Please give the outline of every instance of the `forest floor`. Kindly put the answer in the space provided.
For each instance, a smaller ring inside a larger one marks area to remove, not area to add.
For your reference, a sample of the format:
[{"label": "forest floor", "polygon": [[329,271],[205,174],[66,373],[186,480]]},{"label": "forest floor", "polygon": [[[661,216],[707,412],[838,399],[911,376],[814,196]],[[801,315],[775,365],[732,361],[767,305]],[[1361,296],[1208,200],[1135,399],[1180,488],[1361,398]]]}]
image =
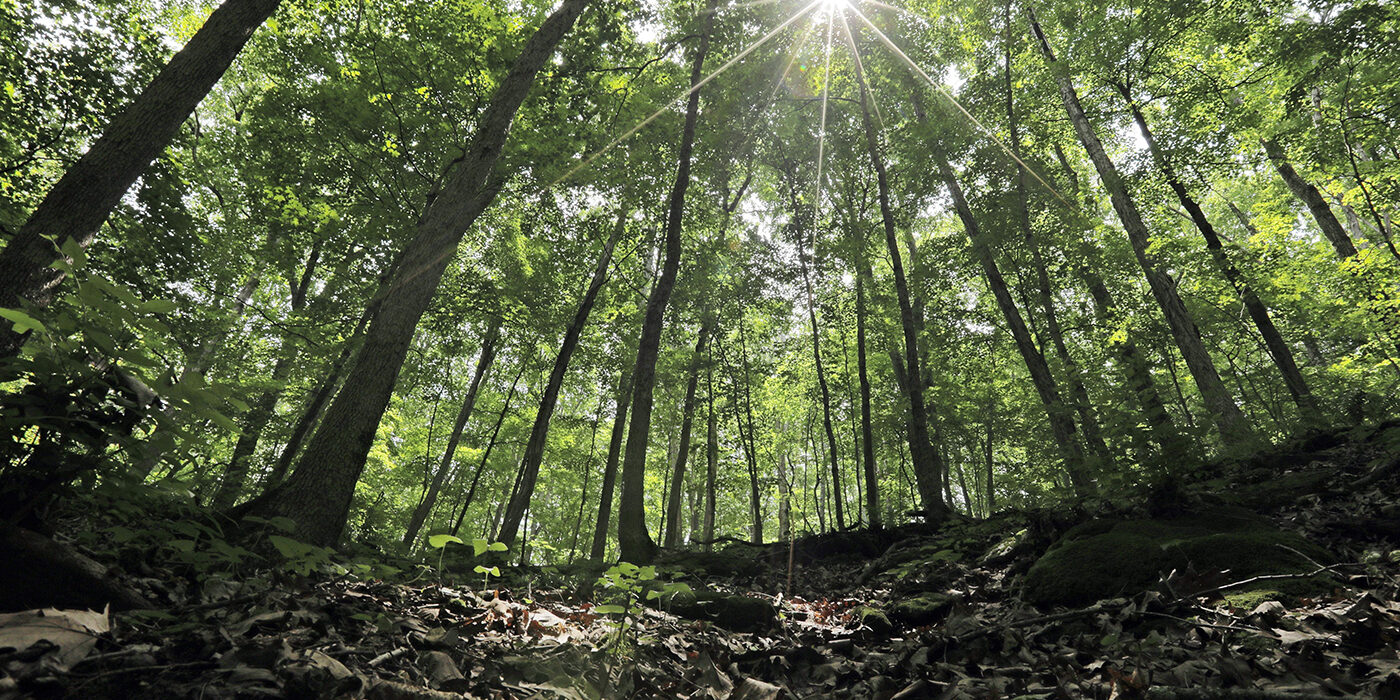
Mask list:
[{"label": "forest floor", "polygon": [[[391,576],[385,564],[325,562],[318,551],[284,551],[284,566],[256,568],[248,552],[208,536],[205,526],[189,521],[153,544],[128,514],[71,541],[94,557],[122,568],[132,585],[167,607],[110,614],[53,610],[0,615],[0,697],[156,698],[363,697],[389,700],[477,697],[886,698],[1400,698],[1400,423],[1312,436],[1242,459],[1203,465],[1177,486],[1075,506],[880,532],[835,533],[761,547],[731,542],[711,551],[667,551],[654,567],[502,568],[500,579],[473,571],[472,559],[448,550],[441,561]],[[1278,571],[1250,569],[1250,551],[1229,552],[1230,537],[1294,558]],[[1171,541],[1140,548],[1146,532]],[[1237,519],[1227,527],[1205,524],[1220,514]],[[1221,553],[1239,565],[1204,566]]]}]

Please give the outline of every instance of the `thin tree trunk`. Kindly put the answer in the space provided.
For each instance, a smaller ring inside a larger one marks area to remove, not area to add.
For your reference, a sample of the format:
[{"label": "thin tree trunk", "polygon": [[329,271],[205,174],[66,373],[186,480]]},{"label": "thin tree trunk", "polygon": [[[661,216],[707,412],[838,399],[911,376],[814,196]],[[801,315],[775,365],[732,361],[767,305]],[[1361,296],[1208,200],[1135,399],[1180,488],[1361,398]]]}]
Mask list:
[{"label": "thin tree trunk", "polygon": [[1338,258],[1344,260],[1356,255],[1358,250],[1318,189],[1299,174],[1288,160],[1283,148],[1275,141],[1268,139],[1261,139],[1261,144],[1274,167],[1290,190],[1309,210],[1323,235],[1333,246]]},{"label": "thin tree trunk", "polygon": [[1055,57],[1032,10],[1027,8],[1031,28],[1047,67],[1056,78],[1064,105],[1077,135],[1088,154],[1110,196],[1114,209],[1123,225],[1135,254],[1158,304],[1164,313],[1173,337],[1192,374],[1204,402],[1211,412],[1222,440],[1227,444],[1236,444],[1253,439],[1253,430],[1221,379],[1212,359],[1202,343],[1199,330],[1176,290],[1175,282],[1165,273],[1150,252],[1150,235],[1126,186],[1084,113],[1071,79]]},{"label": "thin tree trunk", "polygon": [[867,314],[865,292],[865,285],[870,273],[868,266],[864,261],[864,241],[857,241],[858,250],[858,269],[856,277],[857,361],[860,390],[862,449],[864,454],[865,494],[871,530],[880,530],[882,526],[877,469],[874,454],[874,440],[873,436],[871,387],[868,370],[866,347]]},{"label": "thin tree trunk", "polygon": [[1093,489],[1092,478],[1087,474],[1083,454],[1069,408],[1062,399],[1058,387],[1044,357],[1034,343],[996,262],[993,252],[985,240],[966,200],[963,191],[950,166],[941,154],[935,154],[939,171],[951,195],[956,211],[990,288],[1021,356],[1026,365],[1048,417],[1052,434],[1065,462],[1065,468],[1079,497],[1088,495]]},{"label": "thin tree trunk", "polygon": [[650,434],[656,366],[665,311],[675,284],[681,255],[681,231],[686,192],[690,183],[690,171],[699,107],[699,85],[703,75],[703,65],[708,49],[718,0],[710,0],[703,22],[699,44],[692,58],[689,95],[679,152],[677,174],[669,197],[665,233],[666,256],[660,276],[649,297],[638,347],[637,363],[633,383],[632,413],[622,467],[622,485],[618,521],[619,546],[622,560],[638,564],[649,563],[654,558],[656,547],[647,530],[645,519],[644,486],[647,448]]},{"label": "thin tree trunk", "polygon": [[372,315],[373,305],[364,311],[351,335],[343,344],[341,351],[325,371],[321,382],[313,393],[273,467],[264,483],[264,489],[270,489],[281,483],[299,452],[303,442],[317,422],[322,410],[336,389],[346,364],[353,354]]},{"label": "thin tree trunk", "polygon": [[681,519],[680,515],[686,468],[690,451],[691,436],[700,366],[713,321],[708,317],[702,322],[690,366],[686,393],[683,405],[683,414],[679,446],[673,469],[666,513],[663,541],[665,547],[678,547],[681,541]]},{"label": "thin tree trunk", "polygon": [[[123,195],[178,133],[181,126],[224,73],[258,27],[277,9],[280,0],[227,0],[213,12],[186,45],[172,57],[151,82],[107,126],[104,132],[57,182],[0,254],[0,308],[17,308],[23,300],[45,307],[52,299],[65,273],[51,266],[57,260],[68,256],[59,250],[70,245],[86,248]],[[0,325],[0,357],[15,355],[23,339],[6,323]]]},{"label": "thin tree trunk", "polygon": [[590,561],[601,562],[605,552],[611,514],[620,454],[627,426],[628,409],[632,395],[632,373],[622,370],[620,374],[618,394],[615,401],[616,407],[604,472],[601,482],[599,510],[590,552]]},{"label": "thin tree trunk", "polygon": [[435,504],[443,483],[454,460],[462,434],[473,411],[480,387],[495,358],[500,331],[500,322],[494,319],[488,322],[490,328],[482,342],[479,358],[466,394],[454,421],[452,431],[441,460],[422,499],[411,515],[402,543],[407,547],[413,546],[424,523]]},{"label": "thin tree trunk", "polygon": [[714,406],[713,357],[711,357],[707,371],[707,426],[706,455],[707,467],[705,483],[703,524],[702,540],[706,551],[711,551],[714,538],[718,452],[717,419]]},{"label": "thin tree trunk", "polygon": [[[830,471],[832,479],[831,486],[834,498],[834,515],[837,529],[845,530],[845,518],[836,440],[832,423],[830,393],[821,353],[820,328],[817,322],[812,282],[807,261],[807,254],[803,244],[804,236],[802,231],[798,229],[797,234],[799,262],[805,291],[807,310],[811,331],[812,349],[821,398],[823,417],[823,424],[827,441]],[[814,220],[812,230],[814,242],[816,233]]]},{"label": "thin tree trunk", "polygon": [[584,478],[572,537],[567,562],[571,565],[574,560],[582,527],[584,513],[586,509],[589,483],[592,471],[592,461],[596,453],[598,424],[601,420],[607,392],[605,385],[599,396],[599,403],[590,428],[590,448],[588,457],[583,465]]},{"label": "thin tree trunk", "polygon": [[365,342],[347,376],[344,387],[330,406],[292,476],[246,508],[245,514],[290,517],[296,524],[293,535],[310,544],[330,546],[339,540],[361,472],[418,323],[432,299],[463,235],[493,200],[501,185],[489,182],[517,111],[532,87],[534,78],[591,0],[564,0],[525,44],[482,115],[474,137],[440,193],[432,199],[417,226],[417,234],[401,256],[394,275],[369,326]]},{"label": "thin tree trunk", "polygon": [[743,410],[747,421],[747,436],[742,430],[739,436],[747,442],[744,450],[750,475],[751,487],[751,502],[753,519],[753,543],[762,545],[764,538],[760,485],[755,434],[756,430],[751,397],[751,380],[750,367],[747,353],[745,307],[741,302],[739,312],[739,327],[740,353],[742,373]]},{"label": "thin tree trunk", "polygon": [[[255,453],[263,431],[272,416],[298,353],[298,346],[289,333],[283,340],[283,347],[270,376],[272,385],[261,393],[245,414],[242,428],[227,470],[211,502],[211,507],[218,512],[233,506],[242,493],[249,470],[249,462]],[[290,307],[293,317],[305,308],[308,292],[320,258],[322,240],[317,240],[312,247],[300,277],[289,279]]]},{"label": "thin tree trunk", "polygon": [[925,517],[928,522],[941,522],[949,515],[940,493],[941,476],[946,468],[930,443],[927,430],[928,416],[923,394],[923,383],[919,368],[920,357],[917,344],[914,312],[899,250],[892,208],[889,183],[874,124],[870,114],[868,91],[861,63],[856,62],[863,127],[869,156],[876,174],[881,215],[900,308],[900,317],[903,334],[905,362],[909,365],[905,386],[910,405],[909,445]]},{"label": "thin tree trunk", "polygon": [[[1104,466],[1111,466],[1114,460],[1103,436],[1103,432],[1086,388],[1081,368],[1070,354],[1053,300],[1053,290],[1038,240],[1031,227],[1026,171],[1018,160],[1016,164],[1016,216],[1030,255],[1035,274],[1039,306],[1045,318],[1046,327],[1066,375],[1071,396],[1080,419],[1083,439],[1090,450]],[[1011,72],[1011,5],[1009,1],[1006,6],[1004,87],[1010,146],[1014,155],[1021,158],[1021,149],[1018,114],[1015,108]]]},{"label": "thin tree trunk", "polygon": [[512,383],[498,416],[485,449],[475,471],[471,482],[456,516],[451,533],[454,537],[458,534],[468,509],[473,501],[479,482],[496,444],[502,426],[509,413],[511,402],[515,395],[519,380],[523,375],[529,363],[522,359],[520,368]]},{"label": "thin tree trunk", "polygon": [[1134,102],[1126,85],[1119,83],[1115,86],[1129,108],[1133,118],[1143,135],[1149,150],[1177,199],[1205,240],[1208,252],[1216,268],[1235,290],[1246,308],[1302,417],[1308,421],[1320,420],[1319,408],[1297,364],[1291,349],[1274,323],[1267,308],[1237,268],[1227,257],[1220,237],[1213,225],[1177,175],[1174,165],[1161,150],[1138,104]]},{"label": "thin tree trunk", "polygon": [[624,208],[619,214],[616,224],[600,255],[588,287],[565,334],[549,378],[541,397],[540,403],[524,454],[521,485],[508,507],[497,540],[509,546],[514,543],[521,521],[529,507],[543,459],[551,419],[573,354],[599,294],[606,281],[613,251],[626,226],[628,213]]}]

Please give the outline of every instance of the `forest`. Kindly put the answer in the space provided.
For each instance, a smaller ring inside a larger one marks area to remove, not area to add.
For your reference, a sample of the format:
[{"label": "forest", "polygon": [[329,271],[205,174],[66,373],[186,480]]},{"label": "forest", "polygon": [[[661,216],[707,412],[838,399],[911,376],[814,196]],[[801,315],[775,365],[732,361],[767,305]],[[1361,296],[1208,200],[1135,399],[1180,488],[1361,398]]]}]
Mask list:
[{"label": "forest", "polygon": [[0,697],[353,697],[1400,698],[1400,6],[1380,0],[423,0],[0,0]]}]

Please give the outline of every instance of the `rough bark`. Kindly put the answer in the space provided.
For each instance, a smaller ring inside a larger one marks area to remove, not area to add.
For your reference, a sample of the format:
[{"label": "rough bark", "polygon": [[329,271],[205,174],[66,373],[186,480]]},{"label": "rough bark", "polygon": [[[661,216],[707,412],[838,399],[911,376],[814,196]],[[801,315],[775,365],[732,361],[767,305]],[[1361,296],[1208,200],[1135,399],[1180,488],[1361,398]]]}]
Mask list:
[{"label": "rough bark", "polygon": [[628,214],[625,210],[620,213],[614,228],[605,244],[585,293],[566,332],[547,383],[542,393],[539,407],[523,456],[521,485],[507,508],[498,540],[509,546],[514,543],[521,521],[529,507],[543,459],[550,423],[565,376],[583,330],[605,282],[616,243],[625,229]]},{"label": "rough bark", "polygon": [[500,323],[494,319],[489,322],[490,329],[482,341],[479,358],[467,391],[456,417],[443,455],[423,497],[412,512],[402,542],[407,547],[412,547],[416,541],[419,533],[436,503],[439,493],[454,460],[461,437],[472,414],[481,385],[495,359],[500,331]]},{"label": "rough bark", "polygon": [[1152,156],[1162,173],[1169,187],[1204,239],[1213,264],[1240,297],[1284,381],[1292,399],[1305,419],[1314,420],[1320,418],[1319,409],[1308,386],[1299,369],[1291,349],[1274,323],[1266,306],[1235,265],[1228,259],[1221,239],[1214,226],[1178,175],[1174,165],[1160,147],[1140,107],[1132,99],[1127,86],[1120,83],[1115,86],[1129,107],[1133,118],[1143,135]]},{"label": "rough bark", "polygon": [[1299,174],[1288,159],[1284,150],[1276,141],[1269,139],[1260,139],[1266,154],[1289,189],[1308,209],[1325,238],[1331,243],[1339,259],[1345,260],[1358,254],[1355,245],[1319,190]]},{"label": "rough bark", "polygon": [[1176,285],[1150,252],[1150,234],[1132,197],[1084,112],[1070,77],[1055,57],[1032,10],[1027,8],[1032,32],[1046,65],[1057,81],[1063,104],[1078,138],[1091,159],[1110,198],[1114,209],[1128,236],[1132,248],[1157,303],[1162,310],[1177,346],[1193,376],[1204,403],[1210,411],[1222,440],[1228,445],[1252,440],[1253,431],[1246,417],[1229,393],[1201,339],[1200,332],[1176,289]]},{"label": "rough bark", "polygon": [[368,327],[365,341],[346,377],[345,384],[331,405],[291,477],[253,503],[247,514],[288,517],[295,522],[294,536],[308,543],[327,546],[339,541],[360,474],[418,323],[428,307],[463,235],[493,200],[499,187],[488,184],[512,123],[537,74],[591,0],[563,0],[525,44],[493,96],[466,151],[418,222],[416,235],[408,245]]},{"label": "rough bark", "polygon": [[690,172],[699,108],[699,84],[703,76],[703,65],[709,46],[718,0],[711,0],[705,13],[699,43],[691,61],[690,91],[679,151],[677,173],[668,201],[668,209],[664,235],[666,254],[661,273],[649,296],[639,343],[633,387],[632,412],[622,467],[622,484],[618,521],[619,546],[622,560],[639,564],[649,563],[655,556],[655,544],[647,530],[643,501],[647,446],[649,441],[656,365],[665,313],[678,274],[681,251],[681,231],[686,192],[690,183]]},{"label": "rough bark", "polygon": [[[17,308],[23,300],[39,306],[48,305],[65,273],[50,266],[63,255],[59,249],[73,243],[85,248],[129,188],[177,134],[181,126],[224,73],[258,27],[277,9],[280,0],[226,0],[130,104],[108,124],[101,137],[65,172],[0,254],[0,308]],[[13,355],[24,340],[7,324],[0,324],[0,357]]]}]

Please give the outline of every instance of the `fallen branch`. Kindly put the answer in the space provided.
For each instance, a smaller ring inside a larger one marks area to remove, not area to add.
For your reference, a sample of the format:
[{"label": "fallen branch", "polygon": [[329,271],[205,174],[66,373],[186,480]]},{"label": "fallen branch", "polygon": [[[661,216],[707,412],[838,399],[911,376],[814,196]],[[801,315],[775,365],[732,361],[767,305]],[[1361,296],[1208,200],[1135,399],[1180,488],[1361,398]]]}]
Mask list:
[{"label": "fallen branch", "polygon": [[1226,689],[1154,687],[1148,690],[1147,697],[1151,700],[1345,700],[1359,697],[1352,695],[1337,695],[1321,693],[1302,693],[1272,690],[1240,689],[1236,688]]}]

